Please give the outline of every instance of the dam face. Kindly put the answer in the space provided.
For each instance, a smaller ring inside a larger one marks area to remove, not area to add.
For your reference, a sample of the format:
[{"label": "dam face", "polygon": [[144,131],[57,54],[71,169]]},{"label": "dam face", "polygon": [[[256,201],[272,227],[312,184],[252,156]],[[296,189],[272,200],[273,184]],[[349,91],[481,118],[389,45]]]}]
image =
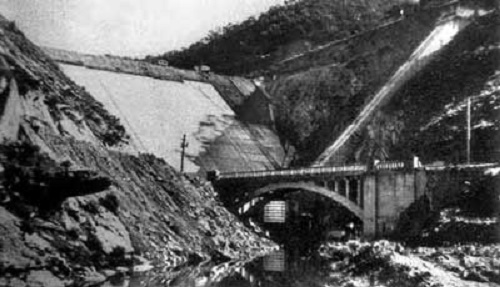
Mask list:
[{"label": "dam face", "polygon": [[185,133],[189,145],[186,150],[186,157],[184,165],[184,172],[193,173],[216,169],[223,171],[231,171],[275,168],[285,157],[278,137],[270,127],[264,125],[247,123],[236,119],[235,113],[212,84],[195,81],[172,81],[155,79],[151,77],[85,68],[85,66],[65,64],[59,64],[64,73],[79,85],[83,87],[100,102],[114,115],[118,117],[125,126],[131,138],[131,145],[136,152],[151,153],[163,158],[176,169],[180,168],[181,140]]}]

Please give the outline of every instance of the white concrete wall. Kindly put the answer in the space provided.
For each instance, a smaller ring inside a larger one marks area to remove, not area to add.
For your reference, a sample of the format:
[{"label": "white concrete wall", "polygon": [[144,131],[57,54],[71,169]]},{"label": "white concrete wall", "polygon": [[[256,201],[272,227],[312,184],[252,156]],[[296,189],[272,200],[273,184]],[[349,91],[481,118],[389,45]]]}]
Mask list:
[{"label": "white concrete wall", "polygon": [[[87,91],[99,101],[103,103],[105,108],[112,114],[119,117],[132,137],[136,147],[142,152],[152,153],[163,158],[174,167],[179,169],[180,163],[180,144],[183,134],[186,134],[189,145],[187,149],[187,155],[196,156],[204,149],[203,141],[209,141],[220,135],[222,131],[230,124],[234,113],[212,86],[204,83],[187,81],[183,83],[178,82],[157,80],[152,78],[90,69],[80,66],[64,65],[60,67],[68,76],[78,84],[85,87]],[[185,172],[196,172],[199,168],[188,158],[185,163]],[[196,136],[200,133],[200,122],[206,122],[210,118],[210,126],[203,129],[203,137]]]}]

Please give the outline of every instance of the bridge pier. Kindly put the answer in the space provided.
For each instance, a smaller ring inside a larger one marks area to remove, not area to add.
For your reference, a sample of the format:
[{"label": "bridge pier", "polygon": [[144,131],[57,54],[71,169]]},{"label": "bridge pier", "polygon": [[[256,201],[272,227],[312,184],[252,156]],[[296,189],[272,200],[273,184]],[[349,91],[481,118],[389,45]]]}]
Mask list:
[{"label": "bridge pier", "polygon": [[356,195],[357,193],[356,200],[356,204],[359,206],[361,206],[361,202],[362,192],[361,183],[362,183],[361,179],[358,178],[356,181],[357,181],[357,186]]},{"label": "bridge pier", "polygon": [[376,203],[377,199],[376,188],[377,184],[375,175],[365,176],[363,183],[363,189],[364,193],[363,204],[364,208],[363,211],[364,215],[363,222],[363,236],[367,238],[372,238],[377,236],[377,219],[378,209],[377,211],[378,204]]},{"label": "bridge pier", "polygon": [[334,192],[335,192],[335,189],[336,181],[330,181],[332,180],[328,181],[328,183],[326,187]]},{"label": "bridge pier", "polygon": [[350,202],[350,180],[347,178],[344,179],[345,185],[345,196]]},{"label": "bridge pier", "polygon": [[363,190],[363,203],[364,222],[363,233],[365,237],[370,238],[378,237],[388,235],[393,232],[399,219],[400,213],[407,209],[416,199],[424,193],[426,177],[425,171],[411,170],[400,170],[398,171],[377,171],[366,175],[364,179]]}]

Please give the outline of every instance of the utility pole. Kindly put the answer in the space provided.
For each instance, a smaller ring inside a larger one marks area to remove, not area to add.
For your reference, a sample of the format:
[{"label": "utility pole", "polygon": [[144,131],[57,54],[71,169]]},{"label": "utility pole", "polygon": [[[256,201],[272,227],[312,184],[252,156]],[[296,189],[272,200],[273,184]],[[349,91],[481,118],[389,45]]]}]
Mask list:
[{"label": "utility pole", "polygon": [[467,99],[467,112],[466,110],[467,121],[466,142],[466,154],[467,164],[470,164],[471,156],[471,143],[470,145],[471,139],[471,99],[469,96]]},{"label": "utility pole", "polygon": [[186,136],[184,133],[183,138],[180,146],[181,148],[181,156],[180,171],[181,173],[184,172],[184,166],[185,150],[189,145],[189,144],[186,140]]}]

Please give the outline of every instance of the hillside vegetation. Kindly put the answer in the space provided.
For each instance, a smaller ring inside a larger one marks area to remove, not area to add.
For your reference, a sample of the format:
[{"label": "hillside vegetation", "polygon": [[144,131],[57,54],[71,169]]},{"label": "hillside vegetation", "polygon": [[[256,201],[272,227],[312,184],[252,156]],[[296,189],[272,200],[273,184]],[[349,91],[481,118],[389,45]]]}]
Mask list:
[{"label": "hillside vegetation", "polygon": [[[289,62],[299,62],[299,69],[294,69],[279,76],[273,81],[268,84],[269,92],[273,95],[276,105],[276,126],[280,134],[290,140],[297,149],[300,157],[298,164],[306,164],[314,160],[356,117],[363,106],[374,93],[383,86],[390,77],[408,58],[417,47],[434,28],[437,16],[431,13],[422,12],[383,29],[371,32],[364,36],[358,37],[346,43],[326,48],[307,57],[298,58]],[[307,69],[307,62],[321,62]],[[284,69],[295,64],[291,63],[282,65]]]},{"label": "hillside vegetation", "polygon": [[196,65],[202,64],[209,65],[215,72],[232,75],[247,75],[252,72],[264,70],[272,63],[285,58],[294,52],[301,52],[311,47],[358,33],[381,23],[384,17],[384,12],[400,0],[304,0],[302,1],[289,1],[285,5],[273,7],[258,17],[251,17],[239,24],[231,24],[210,33],[203,39],[182,50],[169,52],[157,57],[149,56],[146,60],[155,61],[161,59],[168,60],[171,65],[183,68],[191,69]]},{"label": "hillside vegetation", "polygon": [[375,157],[409,158],[412,154],[419,156],[425,162],[437,161],[462,162],[466,161],[466,98],[471,97],[471,145],[472,161],[480,162],[497,161],[500,155],[499,144],[500,71],[498,64],[500,60],[500,40],[498,14],[496,13],[476,21],[467,28],[443,51],[442,55],[406,84],[386,107],[382,109],[372,121],[371,126],[362,132],[362,138],[354,148],[356,155]]}]

